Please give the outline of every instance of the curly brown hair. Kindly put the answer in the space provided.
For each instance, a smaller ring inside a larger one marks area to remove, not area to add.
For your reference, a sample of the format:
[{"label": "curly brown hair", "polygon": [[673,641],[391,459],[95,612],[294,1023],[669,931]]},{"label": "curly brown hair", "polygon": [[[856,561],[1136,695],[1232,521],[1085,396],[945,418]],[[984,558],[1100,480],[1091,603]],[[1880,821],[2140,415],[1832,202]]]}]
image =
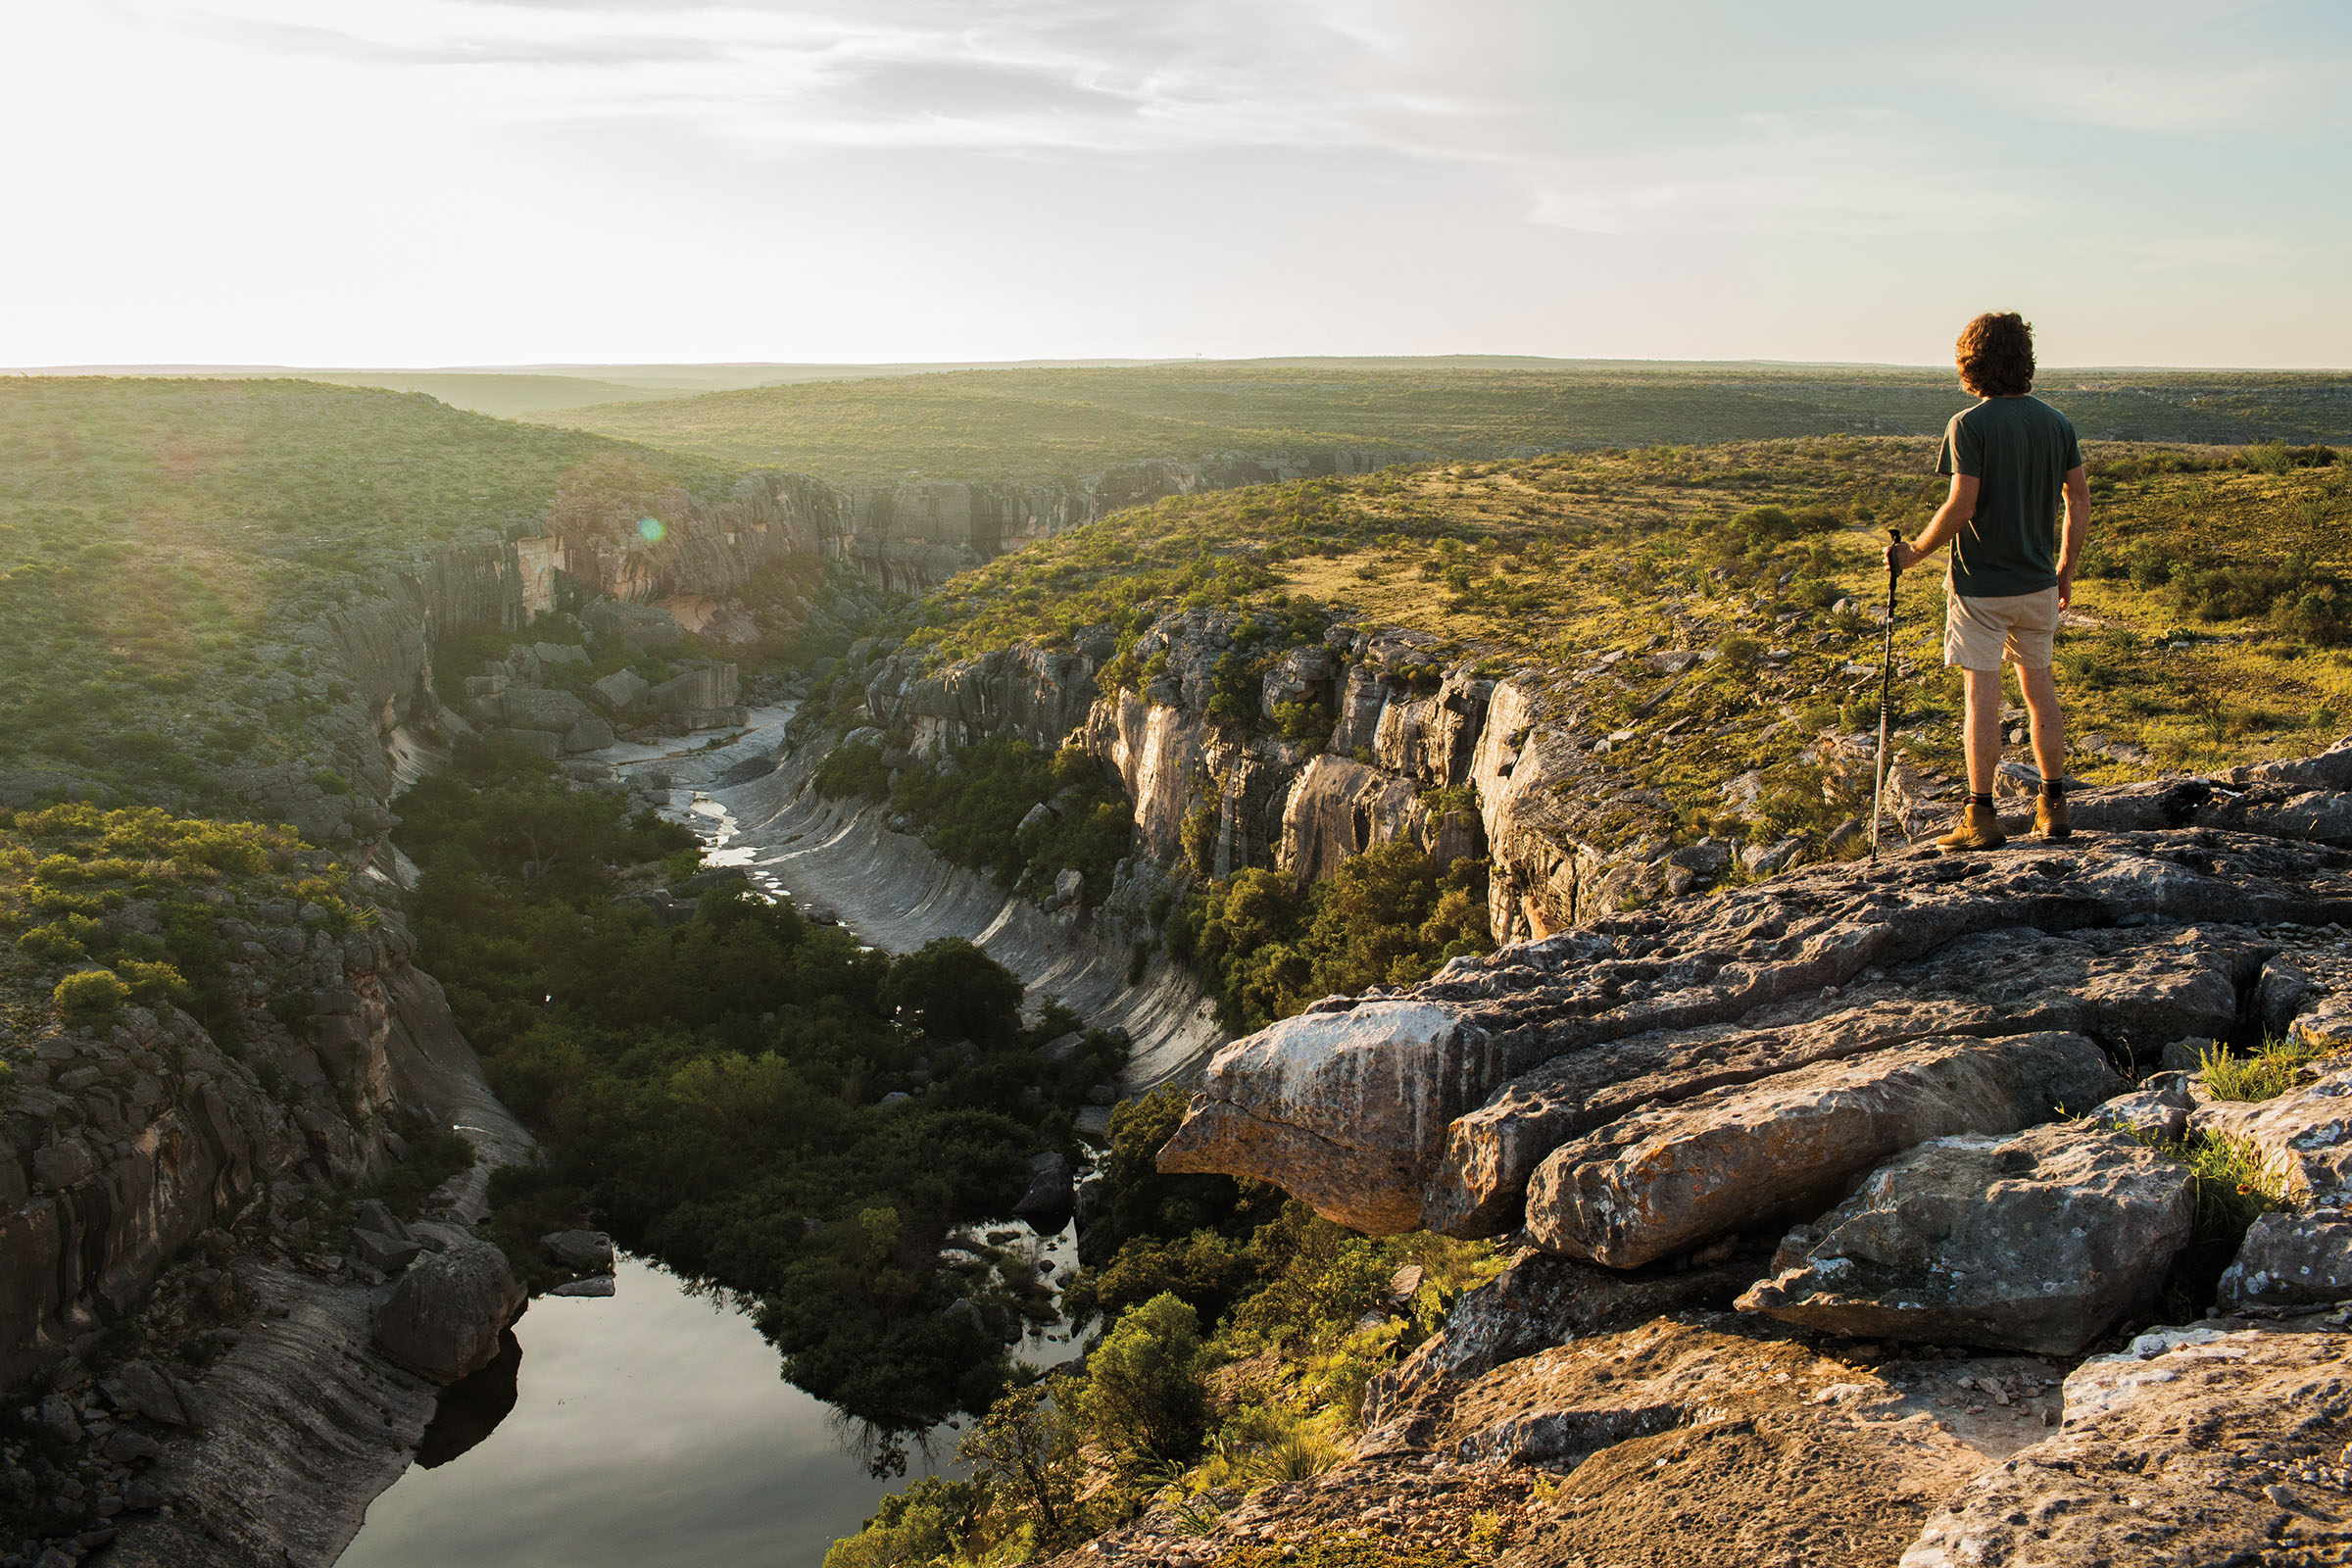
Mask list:
[{"label": "curly brown hair", "polygon": [[1971,320],[1959,335],[1954,352],[1960,380],[1969,393],[1984,398],[2025,394],[2032,389],[2035,372],[2032,324],[2015,312],[1983,314]]}]

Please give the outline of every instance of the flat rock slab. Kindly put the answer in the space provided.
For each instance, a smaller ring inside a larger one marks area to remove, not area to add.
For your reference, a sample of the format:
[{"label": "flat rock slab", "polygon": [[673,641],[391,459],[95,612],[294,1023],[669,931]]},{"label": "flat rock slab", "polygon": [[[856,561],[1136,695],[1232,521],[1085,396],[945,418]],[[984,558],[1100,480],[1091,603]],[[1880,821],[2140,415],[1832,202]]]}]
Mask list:
[{"label": "flat rock slab", "polygon": [[1687,1100],[1697,1094],[1933,1036],[2007,1033],[1990,1009],[1949,1000],[1879,1002],[1783,1027],[1755,1029],[1717,1024],[1690,1030],[1653,1031],[1565,1054],[1505,1084],[1486,1104],[1456,1119],[1448,1129],[1444,1154],[1423,1195],[1423,1223],[1430,1229],[1465,1238],[1502,1234],[1519,1224],[1528,1181],[1544,1158],[1563,1144],[1636,1109]]},{"label": "flat rock slab", "polygon": [[2192,1228],[2192,1183],[2186,1167],[2119,1131],[2080,1121],[2039,1126],[2008,1138],[1963,1135],[1933,1140],[1872,1172],[1854,1194],[1817,1223],[1792,1231],[1776,1259],[1776,1275],[1743,1295],[1739,1306],[1816,1331],[2015,1349],[2054,1355],[2076,1354],[2131,1310],[2151,1299]]},{"label": "flat rock slab", "polygon": [[1851,1180],[1916,1144],[1961,1132],[2005,1133],[2049,1117],[2060,1104],[2095,1105],[2118,1085],[2098,1047],[2079,1034],[2039,1033],[1990,1041],[1960,1037],[1930,1040],[1845,1061],[1826,1062],[1751,1084],[1707,1092],[1675,1105],[1636,1113],[1561,1148],[1544,1161],[1531,1184],[1527,1206],[1528,1236],[1545,1250],[1628,1269],[1690,1250],[1715,1238],[1836,1202]]},{"label": "flat rock slab", "polygon": [[2086,1361],[2065,1381],[2066,1419],[2060,1432],[1982,1473],[1934,1517],[1900,1559],[1900,1568],[2074,1568],[2086,1565],[2337,1564],[2352,1545],[2352,1493],[2345,1490],[2341,1451],[2352,1431],[2352,1337],[2341,1333],[2226,1332],[2198,1328],[2142,1335],[2126,1353]]},{"label": "flat rock slab", "polygon": [[1372,1429],[1419,1402],[1431,1391],[1479,1377],[1505,1363],[1592,1335],[1630,1327],[1692,1307],[1726,1307],[1760,1272],[1761,1258],[1646,1274],[1625,1274],[1526,1248],[1494,1278],[1459,1298],[1442,1328],[1398,1366],[1375,1374],[1367,1389],[1362,1419]]}]

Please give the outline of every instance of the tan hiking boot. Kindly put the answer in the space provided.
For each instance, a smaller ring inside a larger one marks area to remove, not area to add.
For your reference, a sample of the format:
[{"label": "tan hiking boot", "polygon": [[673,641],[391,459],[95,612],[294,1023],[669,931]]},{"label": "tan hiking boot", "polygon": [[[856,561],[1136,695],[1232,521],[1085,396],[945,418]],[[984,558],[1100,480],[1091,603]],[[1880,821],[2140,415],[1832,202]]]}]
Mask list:
[{"label": "tan hiking boot", "polygon": [[2064,840],[2071,836],[2070,812],[2066,800],[2062,797],[2054,798],[2044,792],[2037,795],[2034,818],[2034,832],[2039,836],[2053,840]]},{"label": "tan hiking boot", "polygon": [[1996,812],[1991,808],[1972,803],[1966,807],[1954,829],[1936,840],[1938,847],[1948,851],[1973,851],[1997,849],[2006,843]]}]

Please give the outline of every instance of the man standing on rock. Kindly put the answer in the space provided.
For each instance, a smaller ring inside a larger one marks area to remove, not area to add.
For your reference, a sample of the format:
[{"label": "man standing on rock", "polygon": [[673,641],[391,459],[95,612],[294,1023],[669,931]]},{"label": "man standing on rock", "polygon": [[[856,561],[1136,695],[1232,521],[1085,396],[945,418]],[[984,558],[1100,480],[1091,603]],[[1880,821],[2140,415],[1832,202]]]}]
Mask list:
[{"label": "man standing on rock", "polygon": [[[1944,434],[1936,472],[1952,477],[1948,497],[1918,538],[1886,548],[1888,570],[1906,570],[1949,542],[1955,547],[1948,574],[1944,661],[1964,671],[1966,707],[1964,740],[1969,797],[1958,824],[1936,842],[1947,850],[1990,850],[2006,842],[1991,801],[2001,745],[2002,659],[2017,666],[2041,783],[2035,809],[2035,832],[2056,840],[2071,833],[2064,792],[2063,720],[2051,669],[2053,639],[2085,546],[2089,497],[2078,437],[2066,416],[2029,394],[2035,371],[2031,325],[2015,313],[1985,314],[1967,323],[1955,346],[1960,380],[1981,402],[1951,417]],[[2064,531],[2057,526],[2060,496],[2064,499]]]}]

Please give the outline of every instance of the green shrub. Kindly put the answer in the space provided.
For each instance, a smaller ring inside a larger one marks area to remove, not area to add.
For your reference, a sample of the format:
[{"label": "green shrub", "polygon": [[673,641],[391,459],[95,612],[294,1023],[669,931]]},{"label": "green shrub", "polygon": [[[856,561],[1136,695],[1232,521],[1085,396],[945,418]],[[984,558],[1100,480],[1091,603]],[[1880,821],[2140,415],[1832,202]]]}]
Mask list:
[{"label": "green shrub", "polygon": [[1162,1294],[1135,1308],[1120,1320],[1090,1358],[1081,1406],[1093,1435],[1112,1453],[1130,1462],[1186,1459],[1197,1450],[1206,1428],[1207,1402],[1198,1313],[1175,1296]]},{"label": "green shrub", "polygon": [[883,761],[883,749],[878,743],[861,741],[836,746],[819,761],[812,780],[819,794],[833,800],[860,796],[880,800],[890,794],[890,770]]},{"label": "green shrub", "polygon": [[341,796],[351,794],[351,785],[340,773],[332,769],[322,768],[312,773],[311,780],[314,785],[326,794]]},{"label": "green shrub", "polygon": [[975,1485],[934,1475],[922,1477],[905,1492],[884,1496],[859,1534],[835,1541],[824,1556],[822,1568],[911,1568],[955,1557],[974,1524],[981,1493]]},{"label": "green shrub", "polygon": [[131,987],[110,969],[91,969],[69,974],[58,982],[53,991],[53,1001],[69,1020],[77,1023],[102,1023],[113,1019],[131,996]]},{"label": "green shrub", "polygon": [[2219,1101],[2259,1102],[2274,1099],[2295,1086],[2304,1065],[2325,1053],[2322,1048],[2296,1041],[2272,1039],[2260,1046],[2251,1055],[2240,1055],[2225,1045],[2216,1045],[2200,1056],[2200,1074],[2207,1090]]},{"label": "green shrub", "polygon": [[190,995],[187,983],[178,970],[170,963],[129,958],[118,962],[117,969],[122,980],[128,984],[130,999],[145,1005],[163,1002],[177,1003]]},{"label": "green shrub", "polygon": [[1460,859],[1439,872],[1411,840],[1395,840],[1345,860],[1332,877],[1300,889],[1285,874],[1262,868],[1246,869],[1208,890],[1194,930],[1179,938],[1176,922],[1168,926],[1171,953],[1184,946],[1203,969],[1227,1028],[1246,1033],[1299,1010],[1320,996],[1417,982],[1453,956],[1490,951],[1485,860]]}]

